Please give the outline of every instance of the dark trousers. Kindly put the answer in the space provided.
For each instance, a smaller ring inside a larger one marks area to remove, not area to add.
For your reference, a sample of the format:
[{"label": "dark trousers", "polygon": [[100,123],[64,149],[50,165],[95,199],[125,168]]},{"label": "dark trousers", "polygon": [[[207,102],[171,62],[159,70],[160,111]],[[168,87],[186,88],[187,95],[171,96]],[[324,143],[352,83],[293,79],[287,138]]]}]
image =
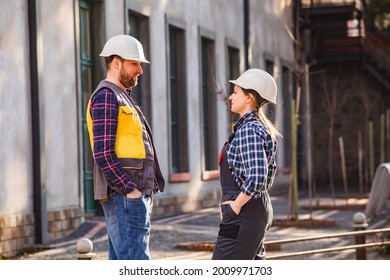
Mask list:
[{"label": "dark trousers", "polygon": [[[256,199],[252,198],[243,206],[238,216],[229,205],[221,205],[222,220],[220,224],[220,228],[212,258],[214,260],[242,260],[265,259],[264,239],[266,231],[269,229],[273,218],[273,211],[270,198],[266,191],[260,198]],[[224,194],[222,202],[229,200],[234,200],[238,194]]]}]

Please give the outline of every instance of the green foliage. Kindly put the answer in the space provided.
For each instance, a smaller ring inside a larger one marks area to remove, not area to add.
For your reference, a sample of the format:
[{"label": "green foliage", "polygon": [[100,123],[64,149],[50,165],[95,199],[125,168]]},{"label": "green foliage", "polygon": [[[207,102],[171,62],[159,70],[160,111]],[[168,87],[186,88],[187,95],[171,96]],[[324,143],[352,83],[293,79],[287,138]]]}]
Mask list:
[{"label": "green foliage", "polygon": [[370,19],[371,17],[371,24],[373,24],[378,30],[383,31],[389,31],[390,29],[390,1],[388,0],[366,0],[367,6],[367,11],[369,14]]}]

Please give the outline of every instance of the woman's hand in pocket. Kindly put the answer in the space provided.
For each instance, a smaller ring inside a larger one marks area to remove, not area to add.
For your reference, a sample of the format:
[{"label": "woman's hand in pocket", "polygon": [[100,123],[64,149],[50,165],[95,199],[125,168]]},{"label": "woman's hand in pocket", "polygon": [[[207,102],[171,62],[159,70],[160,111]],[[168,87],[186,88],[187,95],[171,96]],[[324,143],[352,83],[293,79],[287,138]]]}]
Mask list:
[{"label": "woman's hand in pocket", "polygon": [[226,201],[221,204],[223,205],[230,205],[230,206],[235,214],[239,215],[239,214],[241,210],[241,206],[240,206],[236,203],[234,202],[236,201]]},{"label": "woman's hand in pocket", "polygon": [[226,205],[230,205],[230,206],[234,212],[235,212],[238,216],[241,211],[242,207],[251,199],[251,196],[244,194],[246,193],[240,192],[240,193],[234,201],[226,201],[221,204]]}]

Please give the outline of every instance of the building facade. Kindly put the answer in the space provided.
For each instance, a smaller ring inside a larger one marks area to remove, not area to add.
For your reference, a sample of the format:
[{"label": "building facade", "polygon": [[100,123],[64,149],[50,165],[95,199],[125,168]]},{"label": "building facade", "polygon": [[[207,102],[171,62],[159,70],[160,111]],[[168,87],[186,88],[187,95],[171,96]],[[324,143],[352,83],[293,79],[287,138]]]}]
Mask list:
[{"label": "building facade", "polygon": [[[220,196],[219,175],[217,161],[219,150],[229,135],[234,117],[230,114],[227,99],[232,89],[227,80],[236,78],[248,67],[264,68],[275,77],[279,90],[277,105],[269,109],[270,115],[282,132],[289,131],[289,119],[284,114],[293,91],[292,66],[294,62],[294,45],[290,36],[292,25],[291,1],[181,0],[158,1],[126,0],[8,0],[0,2],[0,64],[1,78],[0,127],[3,132],[0,138],[0,180],[0,256],[13,256],[25,248],[67,235],[83,223],[85,215],[99,214],[99,204],[93,200],[93,186],[92,159],[85,122],[85,112],[88,99],[100,80],[104,79],[105,65],[99,54],[106,40],[116,34],[131,34],[142,42],[150,65],[143,65],[144,72],[134,93],[151,125],[161,167],[167,182],[166,192],[154,196],[154,218],[162,217],[206,207],[218,205]],[[289,143],[285,138],[280,141],[278,159],[279,173],[274,184],[283,184],[290,166]]]}]

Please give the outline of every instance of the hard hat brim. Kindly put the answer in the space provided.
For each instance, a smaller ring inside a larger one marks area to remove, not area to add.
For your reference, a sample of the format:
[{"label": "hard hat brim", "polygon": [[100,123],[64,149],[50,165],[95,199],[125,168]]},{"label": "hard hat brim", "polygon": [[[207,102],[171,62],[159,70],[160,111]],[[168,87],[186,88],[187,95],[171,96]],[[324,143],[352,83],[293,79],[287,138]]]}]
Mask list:
[{"label": "hard hat brim", "polygon": [[[125,57],[119,56],[126,60],[136,61],[144,63],[146,63],[150,64],[150,62],[148,60],[144,59],[135,58],[131,57]],[[99,56],[104,57],[108,57],[112,55],[115,55],[113,54],[106,54],[102,52],[102,53],[99,54]]]}]

